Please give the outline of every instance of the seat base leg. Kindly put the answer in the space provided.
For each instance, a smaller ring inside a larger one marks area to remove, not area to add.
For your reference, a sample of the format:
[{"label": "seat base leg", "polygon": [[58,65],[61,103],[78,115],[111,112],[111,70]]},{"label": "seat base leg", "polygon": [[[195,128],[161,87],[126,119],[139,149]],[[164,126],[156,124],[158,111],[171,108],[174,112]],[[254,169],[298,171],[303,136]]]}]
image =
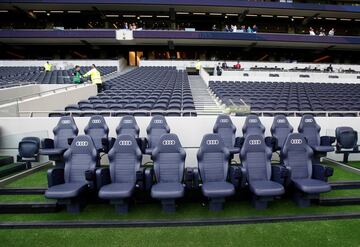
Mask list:
[{"label": "seat base leg", "polygon": [[115,200],[117,201],[113,201],[110,203],[114,204],[115,208],[115,211],[120,214],[124,214],[128,213],[128,204],[126,200]]},{"label": "seat base leg", "polygon": [[252,195],[252,197],[251,201],[254,208],[258,210],[262,210],[267,208],[268,206],[268,202],[272,200],[272,197],[259,197],[255,195]]},{"label": "seat base leg", "polygon": [[225,201],[225,199],[223,198],[210,198],[209,205],[209,210],[212,211],[222,211],[223,209],[223,204]]},{"label": "seat base leg", "polygon": [[164,212],[171,213],[175,212],[176,210],[175,200],[173,199],[163,199],[165,200],[161,200],[162,207],[162,211]]},{"label": "seat base leg", "polygon": [[293,200],[298,207],[302,208],[309,207],[311,203],[310,198],[305,195],[302,193],[298,191],[294,192],[293,196]]}]

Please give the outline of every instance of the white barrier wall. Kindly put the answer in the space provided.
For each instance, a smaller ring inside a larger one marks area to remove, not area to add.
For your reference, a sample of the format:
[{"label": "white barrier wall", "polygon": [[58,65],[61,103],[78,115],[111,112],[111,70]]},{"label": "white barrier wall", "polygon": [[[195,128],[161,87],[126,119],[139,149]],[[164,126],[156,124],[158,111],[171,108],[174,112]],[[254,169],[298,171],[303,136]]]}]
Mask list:
[{"label": "white barrier wall", "polygon": [[[18,151],[7,147],[14,147],[20,140],[22,136],[33,135],[36,133],[40,138],[49,137],[53,137],[52,130],[58,121],[58,118],[40,118],[0,118],[0,155],[10,154],[14,155]],[[217,116],[199,116],[197,117],[168,117],[167,120],[172,132],[178,135],[181,142],[187,153],[186,166],[192,167],[197,165],[196,153],[201,142],[203,135],[211,133]],[[349,126],[354,128],[355,130],[360,131],[360,118],[342,117],[335,117],[329,118],[321,117],[317,117],[315,121],[322,127],[321,131],[321,135],[329,135],[334,136],[336,127],[341,126]],[[151,117],[135,117],[141,130],[140,137],[146,137],[146,128],[150,121]],[[120,121],[120,117],[105,118],[110,130],[109,136],[116,137],[115,131],[116,127]],[[232,117],[233,122],[237,127],[237,136],[242,136],[241,129],[244,123],[245,117]],[[271,117],[262,117],[260,118],[266,129],[265,135],[269,137],[273,118]],[[90,118],[85,117],[83,118],[74,118],[79,129],[79,134],[83,134],[84,128]],[[300,121],[300,117],[288,117],[289,121],[296,131]],[[327,156],[338,160],[342,160],[342,156],[332,153]],[[360,155],[350,155],[350,160],[360,160]],[[146,155],[144,155],[144,162],[150,158]],[[3,140],[7,140],[5,143]]]}]

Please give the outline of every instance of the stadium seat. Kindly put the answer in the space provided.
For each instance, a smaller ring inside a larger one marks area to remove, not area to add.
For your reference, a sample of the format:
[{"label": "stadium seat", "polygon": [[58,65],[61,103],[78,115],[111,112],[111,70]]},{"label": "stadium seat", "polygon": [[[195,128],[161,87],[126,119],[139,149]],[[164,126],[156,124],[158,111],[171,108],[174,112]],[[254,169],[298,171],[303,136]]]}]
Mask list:
[{"label": "stadium seat", "polygon": [[331,189],[330,185],[326,182],[328,177],[334,173],[332,168],[323,166],[312,162],[313,150],[307,143],[303,135],[298,133],[291,133],[288,137],[282,150],[283,161],[284,165],[288,170],[290,174],[289,178],[289,182],[295,190],[293,197],[296,204],[301,207],[306,207],[310,205],[310,199],[319,199],[319,194],[330,191]]},{"label": "stadium seat", "polygon": [[165,134],[170,133],[170,129],[168,125],[164,116],[159,115],[152,117],[152,118],[146,130],[147,132],[147,137],[148,145],[145,151],[146,154],[152,154],[152,152],[156,146],[157,146],[162,135]]},{"label": "stadium seat", "polygon": [[109,130],[109,129],[103,116],[99,115],[95,115],[90,118],[88,123],[84,130],[84,133],[92,138],[93,141],[96,149],[100,152],[104,152],[107,153],[109,148],[108,136]]},{"label": "stadium seat", "polygon": [[325,136],[320,137],[320,132],[321,128],[316,122],[313,116],[308,114],[307,114],[303,116],[302,117],[300,123],[298,127],[298,132],[302,134],[305,138],[309,146],[313,149],[314,153],[313,158],[313,162],[316,164],[320,164],[320,158],[327,155],[326,154],[327,152],[331,152],[335,150],[334,149],[331,145],[334,141],[335,143],[335,137]]},{"label": "stadium seat", "polygon": [[64,116],[60,118],[60,119],[56,127],[53,129],[54,139],[46,138],[42,141],[42,149],[40,150],[40,154],[49,156],[49,159],[55,161],[56,166],[63,167],[64,165],[63,155],[69,147],[69,142],[76,137],[78,133],[78,129],[74,120],[72,116]]},{"label": "stadium seat", "polygon": [[256,134],[257,135],[248,134],[245,140],[240,153],[241,161],[245,169],[245,173],[249,187],[249,188],[252,193],[252,200],[253,206],[257,209],[266,209],[268,201],[270,201],[276,196],[282,195],[285,191],[283,185],[277,182],[271,180],[272,176],[272,167],[271,163],[272,151],[265,143],[264,136]]},{"label": "stadium seat", "polygon": [[359,153],[359,147],[357,143],[358,141],[358,135],[357,131],[353,130],[353,128],[349,127],[337,127],[335,131],[336,137],[336,153],[343,154],[343,161],[344,163],[348,163],[349,154],[352,153]]},{"label": "stadium seat", "polygon": [[80,135],[75,137],[69,149],[64,153],[65,164],[64,168],[57,167],[53,168],[48,171],[48,189],[45,193],[46,198],[53,199],[57,199],[59,204],[65,204],[67,207],[67,211],[73,213],[78,213],[84,205],[86,200],[85,196],[87,193],[95,190],[95,171],[98,161],[98,153],[90,136]]},{"label": "stadium seat", "polygon": [[123,116],[119,124],[116,129],[116,133],[118,137],[119,135],[124,134],[129,134],[134,136],[134,138],[138,138],[139,136],[140,130],[137,124],[136,120],[133,116],[129,115],[125,116]]},{"label": "stadium seat", "polygon": [[212,211],[218,211],[223,209],[223,203],[225,202],[225,198],[234,194],[235,190],[234,185],[226,181],[228,173],[228,169],[230,154],[229,150],[226,147],[220,135],[216,134],[206,134],[203,138],[199,149],[197,155],[199,171],[202,183],[202,187],[201,187],[203,195],[209,199],[209,209]]},{"label": "stadium seat", "polygon": [[280,150],[282,149],[288,135],[293,132],[293,128],[288,121],[285,115],[276,115],[274,118],[272,125],[270,130],[272,135],[276,140],[274,149],[275,151]]},{"label": "stadium seat", "polygon": [[176,134],[163,134],[160,139],[158,144],[152,152],[152,159],[154,163],[154,172],[156,180],[156,184],[151,187],[151,195],[153,198],[161,200],[163,212],[175,212],[175,199],[180,198],[184,196],[184,186],[183,181],[185,162],[186,154]]},{"label": "stadium seat", "polygon": [[26,166],[27,168],[31,168],[31,162],[38,162],[39,160],[40,140],[38,137],[25,137],[19,142],[18,146],[18,149],[19,153],[17,157],[17,161],[19,161],[26,162]]},{"label": "stadium seat", "polygon": [[231,118],[227,115],[222,114],[217,117],[217,119],[213,128],[213,133],[218,134],[222,137],[223,140],[225,145],[229,150],[231,154],[234,154],[239,152],[240,151],[238,147],[235,147],[236,137],[236,128],[234,124],[232,123]]},{"label": "stadium seat", "polygon": [[120,134],[116,140],[108,155],[109,159],[109,167],[101,168],[96,171],[97,179],[97,184],[100,188],[99,193],[99,198],[107,200],[110,200],[110,203],[115,205],[115,210],[119,213],[124,213],[128,212],[128,203],[126,200],[131,197],[134,192],[136,185],[136,174],[140,167],[142,159],[142,155],[140,150],[133,135],[127,134]]},{"label": "stadium seat", "polygon": [[265,128],[262,124],[258,116],[253,114],[246,116],[245,122],[242,128],[243,136],[245,139],[247,135],[251,134],[255,134],[264,135],[265,129]]}]

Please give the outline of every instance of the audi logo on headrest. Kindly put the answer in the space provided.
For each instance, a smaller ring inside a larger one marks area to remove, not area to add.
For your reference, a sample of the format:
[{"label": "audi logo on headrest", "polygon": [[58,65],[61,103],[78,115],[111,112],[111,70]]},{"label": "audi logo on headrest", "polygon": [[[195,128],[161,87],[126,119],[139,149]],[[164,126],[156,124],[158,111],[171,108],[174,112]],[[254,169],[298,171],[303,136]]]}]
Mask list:
[{"label": "audi logo on headrest", "polygon": [[92,120],[93,125],[94,124],[97,124],[103,122],[99,119],[96,119]]},{"label": "audi logo on headrest", "polygon": [[70,124],[71,122],[71,120],[62,120],[61,123],[64,124]]},{"label": "audi logo on headrest", "polygon": [[175,140],[163,140],[162,143],[164,145],[175,145],[176,144]]},{"label": "audi logo on headrest", "polygon": [[259,121],[256,119],[249,119],[249,123],[257,123]]},{"label": "audi logo on headrest", "polygon": [[132,141],[130,140],[121,140],[120,142],[119,140],[119,145],[122,146],[128,146],[132,145]]},{"label": "audi logo on headrest", "polygon": [[126,124],[132,124],[133,122],[133,120],[124,120],[123,122]]},{"label": "audi logo on headrest", "polygon": [[207,140],[206,143],[208,145],[218,145],[219,144],[219,140]]},{"label": "audi logo on headrest", "polygon": [[305,121],[304,119],[305,123],[312,123],[313,121],[313,119],[305,119]]},{"label": "audi logo on headrest", "polygon": [[278,118],[277,123],[286,123],[286,120],[284,119],[279,119]]},{"label": "audi logo on headrest", "polygon": [[249,144],[252,145],[257,145],[261,144],[261,140],[249,140]]},{"label": "audi logo on headrest", "polygon": [[229,119],[220,119],[220,123],[228,123],[229,121]]},{"label": "audi logo on headrest", "polygon": [[78,141],[74,144],[77,146],[81,147],[88,146],[89,145],[88,141]]},{"label": "audi logo on headrest", "polygon": [[159,119],[158,120],[154,120],[154,123],[158,124],[162,124],[163,122],[163,120]]},{"label": "audi logo on headrest", "polygon": [[301,144],[302,144],[302,139],[291,139],[290,142],[292,144],[296,144],[294,145]]}]

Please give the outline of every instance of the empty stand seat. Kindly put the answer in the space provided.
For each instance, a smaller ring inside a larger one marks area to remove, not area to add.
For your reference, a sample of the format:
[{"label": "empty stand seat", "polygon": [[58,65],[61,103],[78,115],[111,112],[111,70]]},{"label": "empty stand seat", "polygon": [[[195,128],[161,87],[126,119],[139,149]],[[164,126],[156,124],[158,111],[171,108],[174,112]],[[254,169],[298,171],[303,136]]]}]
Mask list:
[{"label": "empty stand seat", "polygon": [[159,143],[160,137],[164,134],[170,133],[170,129],[164,116],[159,115],[152,117],[152,118],[146,130],[147,132],[147,136],[148,146],[145,151],[146,154],[151,154],[154,149]]},{"label": "empty stand seat", "polygon": [[243,136],[245,139],[247,135],[252,134],[264,135],[265,129],[265,128],[262,124],[258,116],[256,115],[251,114],[246,117],[245,122],[242,128]]},{"label": "empty stand seat", "polygon": [[358,133],[353,128],[349,127],[337,127],[335,131],[336,137],[336,153],[339,153],[344,155],[343,160],[344,164],[348,162],[349,154],[352,153],[359,153],[359,150],[357,142],[358,142]]}]

